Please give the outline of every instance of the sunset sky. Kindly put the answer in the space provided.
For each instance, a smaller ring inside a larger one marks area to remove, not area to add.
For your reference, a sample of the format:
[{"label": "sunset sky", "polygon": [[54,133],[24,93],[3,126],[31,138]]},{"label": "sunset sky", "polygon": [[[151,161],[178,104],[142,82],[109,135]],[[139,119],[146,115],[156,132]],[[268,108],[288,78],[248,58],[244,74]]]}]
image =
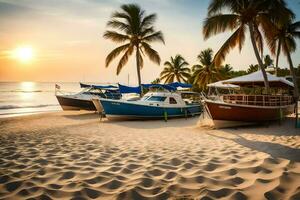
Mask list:
[{"label": "sunset sky", "polygon": [[[119,0],[0,0],[0,81],[49,81],[53,82],[60,81],[105,82],[116,82],[127,83],[128,73],[130,77],[130,84],[134,86],[137,82],[134,56],[123,69],[120,75],[116,76],[116,62],[112,63],[107,69],[104,64],[106,55],[117,45],[103,38],[103,33],[106,29],[106,23],[110,18],[112,12],[119,9],[120,5],[126,3],[138,3],[148,14],[157,13],[158,17],[156,28],[164,33],[166,44],[154,44],[153,47],[160,53],[162,60],[162,64],[159,66],[147,61],[141,73],[143,82],[147,83],[158,77],[163,67],[163,62],[178,53],[182,54],[191,65],[196,64],[196,57],[201,50],[210,47],[216,52],[221,45],[228,37],[230,33],[218,35],[204,42],[202,32],[203,22],[206,16],[209,0],[141,0],[137,1]],[[237,50],[232,51],[227,57],[225,62],[231,65],[235,70],[247,68],[249,64],[257,64],[248,36],[245,46],[240,54]],[[300,21],[300,0],[288,0],[288,5],[296,14],[296,18]],[[300,41],[298,39],[298,49],[292,56],[295,67],[300,63]],[[287,67],[286,58],[282,56],[280,60],[280,67]]]}]

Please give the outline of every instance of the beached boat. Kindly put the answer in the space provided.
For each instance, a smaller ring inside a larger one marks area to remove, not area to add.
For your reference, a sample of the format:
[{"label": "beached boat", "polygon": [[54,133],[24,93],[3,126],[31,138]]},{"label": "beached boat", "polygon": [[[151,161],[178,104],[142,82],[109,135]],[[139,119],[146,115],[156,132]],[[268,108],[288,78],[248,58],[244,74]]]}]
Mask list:
[{"label": "beached boat", "polygon": [[192,95],[200,97],[198,93],[186,92],[178,92],[170,91],[170,89],[175,87],[163,85],[154,84],[156,85],[147,84],[146,86],[144,83],[143,88],[147,87],[149,88],[153,86],[158,87],[164,88],[164,91],[149,92],[144,95],[140,100],[133,101],[127,100],[117,100],[100,98],[100,101],[104,110],[105,114],[108,119],[145,119],[162,118],[185,117],[197,115],[201,114],[201,108],[200,101],[194,101],[187,97]]},{"label": "beached boat", "polygon": [[118,90],[118,87],[111,85],[103,86],[105,85],[94,85],[84,84],[80,83],[81,88],[84,88],[81,92],[73,94],[66,94],[60,91],[61,90],[56,90],[55,94],[58,101],[63,110],[96,110],[96,108],[93,103],[92,99],[102,98],[119,99],[121,98],[121,95]]},{"label": "beached boat", "polygon": [[[292,96],[287,92],[292,90],[293,84],[285,79],[274,76],[268,73],[268,78],[270,86],[273,90],[278,92],[286,91],[287,93],[268,95],[258,94],[245,94],[242,89],[239,90],[240,94],[226,94],[218,95],[218,98],[210,98],[211,95],[204,99],[204,105],[208,114],[217,128],[229,127],[253,124],[254,123],[260,123],[268,121],[281,120],[287,115],[294,113],[295,102]],[[224,84],[231,84],[243,87],[252,87],[252,91],[256,87],[263,87],[263,77],[260,71],[254,73],[247,75],[223,81]],[[216,86],[213,83],[212,86]]]}]

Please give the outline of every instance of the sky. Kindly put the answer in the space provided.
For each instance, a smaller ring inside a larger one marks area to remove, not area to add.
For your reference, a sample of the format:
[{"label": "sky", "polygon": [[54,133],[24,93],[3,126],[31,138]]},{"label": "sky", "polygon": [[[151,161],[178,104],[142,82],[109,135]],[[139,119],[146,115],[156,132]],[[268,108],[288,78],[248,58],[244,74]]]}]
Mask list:
[{"label": "sky", "polygon": [[[147,83],[159,77],[159,73],[162,71],[164,62],[177,54],[181,54],[191,66],[197,63],[197,55],[206,48],[212,48],[215,53],[229,36],[230,32],[214,36],[204,41],[202,34],[202,28],[210,0],[100,0],[0,0],[0,81],[34,81],[57,82],[84,82],[119,83],[128,84],[133,85],[137,85],[137,79],[134,55],[118,76],[116,74],[117,59],[106,69],[105,64],[105,56],[118,45],[103,38],[104,31],[109,29],[105,24],[110,18],[112,12],[118,10],[123,3],[137,3],[145,10],[147,14],[156,13],[158,17],[155,27],[163,32],[166,41],[165,45],[158,43],[153,43],[153,48],[159,52],[162,60],[161,66],[151,63],[146,57],[144,67],[141,72],[143,82]],[[245,46],[240,53],[237,49],[231,51],[224,62],[229,64],[236,70],[247,69],[250,64],[256,64],[256,59],[247,34]],[[23,46],[31,46],[33,51],[33,59],[27,62],[23,62],[18,58],[10,56],[16,49]],[[288,6],[296,13],[296,19],[300,21],[300,0],[287,0]],[[292,58],[296,67],[300,63],[300,42],[297,41],[298,47]],[[287,67],[286,57],[282,56],[279,63],[279,67]],[[266,49],[265,54],[269,53]]]}]

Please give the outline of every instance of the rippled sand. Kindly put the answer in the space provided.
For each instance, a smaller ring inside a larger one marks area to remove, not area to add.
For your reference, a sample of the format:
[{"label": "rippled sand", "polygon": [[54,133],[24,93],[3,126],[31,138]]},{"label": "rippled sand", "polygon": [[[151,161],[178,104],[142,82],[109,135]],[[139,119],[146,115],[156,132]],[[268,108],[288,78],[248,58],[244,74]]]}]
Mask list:
[{"label": "rippled sand", "polygon": [[293,129],[293,122],[289,120],[285,121],[282,125],[274,124],[268,127],[264,126],[247,128],[216,130],[196,126],[198,118],[168,120],[168,123],[161,121],[152,121],[110,122],[105,120],[100,123],[97,115],[88,113],[67,113],[60,112],[49,114],[37,115],[0,120],[0,199],[27,199],[31,198],[46,199],[193,199],[300,199],[300,130]]}]

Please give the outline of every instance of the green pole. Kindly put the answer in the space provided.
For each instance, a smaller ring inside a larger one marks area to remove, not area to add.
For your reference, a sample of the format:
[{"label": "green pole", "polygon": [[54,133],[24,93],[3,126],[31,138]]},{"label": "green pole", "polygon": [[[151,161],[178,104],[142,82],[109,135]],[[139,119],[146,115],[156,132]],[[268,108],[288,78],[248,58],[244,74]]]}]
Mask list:
[{"label": "green pole", "polygon": [[164,112],[164,119],[166,123],[167,121],[168,116],[166,115],[168,115],[165,109]]}]

